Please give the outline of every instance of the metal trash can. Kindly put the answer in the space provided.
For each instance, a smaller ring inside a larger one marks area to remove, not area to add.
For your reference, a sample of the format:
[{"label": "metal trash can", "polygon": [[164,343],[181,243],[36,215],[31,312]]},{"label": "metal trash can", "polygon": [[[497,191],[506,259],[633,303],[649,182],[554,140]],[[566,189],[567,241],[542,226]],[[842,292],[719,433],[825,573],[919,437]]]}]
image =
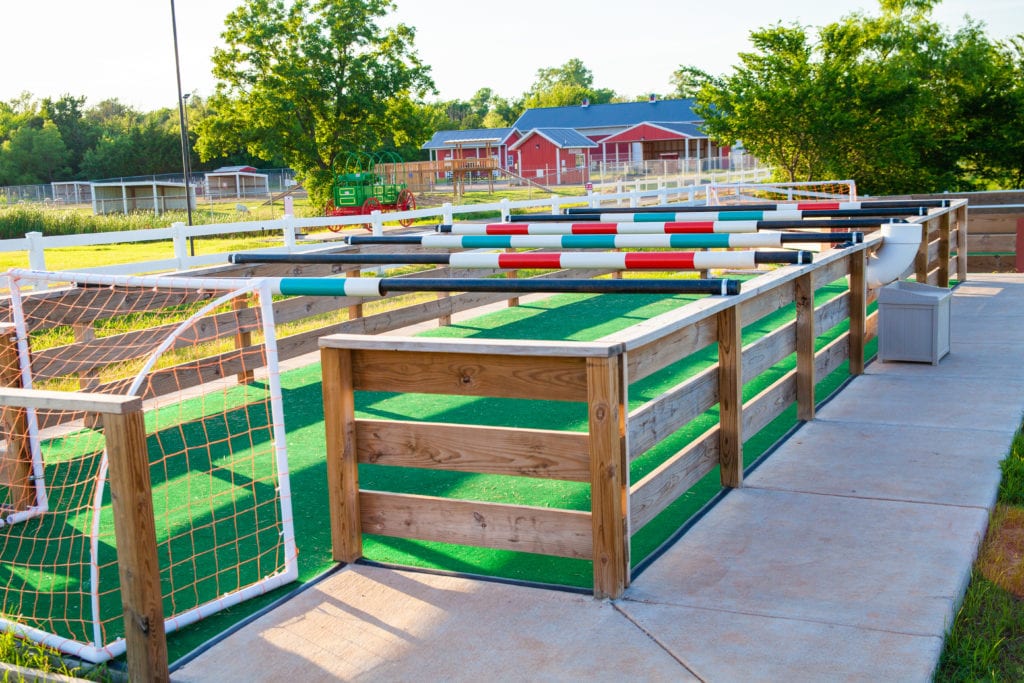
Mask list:
[{"label": "metal trash can", "polygon": [[878,304],[878,356],[881,361],[904,361],[937,363],[950,351],[950,316],[951,290],[913,282],[896,282],[879,289]]}]

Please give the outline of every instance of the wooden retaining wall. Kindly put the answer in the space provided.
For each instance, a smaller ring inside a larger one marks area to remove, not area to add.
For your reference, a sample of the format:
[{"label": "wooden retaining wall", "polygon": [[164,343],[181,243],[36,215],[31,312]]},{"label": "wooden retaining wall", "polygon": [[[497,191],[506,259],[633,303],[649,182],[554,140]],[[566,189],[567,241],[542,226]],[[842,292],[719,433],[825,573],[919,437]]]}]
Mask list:
[{"label": "wooden retaining wall", "polygon": [[[724,487],[742,486],[743,443],[796,402],[800,420],[815,417],[815,383],[849,360],[850,375],[863,373],[865,343],[876,335],[877,315],[867,316],[866,257],[878,244],[877,236],[866,244],[825,252],[812,265],[782,268],[746,284],[739,296],[706,298],[593,343],[460,340],[332,335],[320,339],[335,559],[351,563],[362,556],[362,533],[367,533],[593,559],[594,596],[617,598],[629,583],[630,532],[642,527],[718,465]],[[587,402],[588,434],[444,424],[356,419],[354,415],[354,391],[382,391]],[[591,484],[591,510],[584,512],[362,490],[358,483],[358,463],[571,479]],[[966,279],[966,251],[952,248],[966,241],[966,202],[947,209],[934,209],[922,222],[927,235],[910,270],[919,281],[948,287],[951,273]],[[712,345],[717,344],[718,363],[627,414],[623,397],[629,385]],[[629,463],[717,404],[720,422],[639,481],[629,482]],[[794,304],[797,319],[744,347],[741,328]],[[744,404],[743,387],[795,352],[798,366]],[[847,291],[818,306],[813,301],[817,289],[847,277]],[[847,321],[850,329],[816,353],[815,339]]]},{"label": "wooden retaining wall", "polygon": [[968,271],[973,272],[1024,272],[1024,190],[1010,191],[978,192],[923,195],[910,195],[906,198],[921,199],[965,199],[969,201],[970,235],[967,246],[968,258]]}]

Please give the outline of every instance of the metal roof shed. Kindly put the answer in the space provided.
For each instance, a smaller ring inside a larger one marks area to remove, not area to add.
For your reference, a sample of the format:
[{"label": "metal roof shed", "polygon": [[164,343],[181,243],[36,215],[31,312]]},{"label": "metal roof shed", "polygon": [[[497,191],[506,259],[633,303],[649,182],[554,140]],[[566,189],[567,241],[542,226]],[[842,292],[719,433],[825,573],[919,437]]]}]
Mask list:
[{"label": "metal roof shed", "polygon": [[168,210],[187,210],[186,196],[194,211],[196,206],[194,185],[187,186],[182,182],[156,181],[129,181],[91,183],[93,212],[97,215],[115,213],[128,213],[142,211],[153,211],[158,215]]},{"label": "metal roof shed", "polygon": [[206,188],[206,196],[212,199],[227,198],[263,197],[270,195],[269,184],[269,175],[257,172],[256,168],[249,166],[226,166],[204,174],[204,181]]}]

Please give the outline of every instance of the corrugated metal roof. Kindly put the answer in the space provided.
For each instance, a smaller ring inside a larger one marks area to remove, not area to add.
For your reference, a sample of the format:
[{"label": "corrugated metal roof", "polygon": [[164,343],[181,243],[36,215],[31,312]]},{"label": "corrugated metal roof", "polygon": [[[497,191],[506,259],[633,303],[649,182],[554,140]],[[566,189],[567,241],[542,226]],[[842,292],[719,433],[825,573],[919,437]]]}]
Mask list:
[{"label": "corrugated metal roof", "polygon": [[692,110],[695,103],[694,99],[677,99],[621,103],[601,104],[582,106],[578,105],[559,107],[531,109],[523,113],[513,126],[520,130],[529,130],[537,128],[572,128],[581,131],[594,128],[603,128],[620,126],[624,128],[647,121],[696,122],[702,121]]},{"label": "corrugated metal roof", "polygon": [[226,173],[249,172],[255,172],[258,170],[254,167],[248,166],[226,166],[215,169],[212,173]]},{"label": "corrugated metal roof", "polygon": [[486,139],[494,139],[498,141],[491,144],[498,145],[504,142],[516,128],[508,128],[451,130],[437,131],[428,142],[422,145],[421,149],[451,149],[455,141],[466,141],[467,146],[486,146],[480,142]]},{"label": "corrugated metal roof", "polygon": [[541,128],[531,130],[523,135],[524,136],[508,149],[513,150],[524,144],[531,135],[536,134],[540,135],[548,140],[560,148],[592,148],[599,146],[591,140],[574,129],[568,128]]}]

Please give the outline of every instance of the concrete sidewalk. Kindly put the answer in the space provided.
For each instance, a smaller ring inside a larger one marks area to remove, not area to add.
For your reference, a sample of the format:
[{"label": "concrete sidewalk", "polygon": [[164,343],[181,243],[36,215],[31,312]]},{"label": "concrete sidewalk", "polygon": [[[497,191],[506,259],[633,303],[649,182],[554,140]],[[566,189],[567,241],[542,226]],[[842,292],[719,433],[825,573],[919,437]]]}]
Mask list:
[{"label": "concrete sidewalk", "polygon": [[457,578],[356,566],[346,567],[173,672],[174,681],[351,680],[705,680],[709,681],[930,680],[942,647],[942,639],[962,595],[998,488],[999,467],[1024,412],[1024,275],[974,275],[953,294],[952,351],[938,366],[875,362],[747,478],[744,488],[731,492],[611,604],[580,595]]}]

